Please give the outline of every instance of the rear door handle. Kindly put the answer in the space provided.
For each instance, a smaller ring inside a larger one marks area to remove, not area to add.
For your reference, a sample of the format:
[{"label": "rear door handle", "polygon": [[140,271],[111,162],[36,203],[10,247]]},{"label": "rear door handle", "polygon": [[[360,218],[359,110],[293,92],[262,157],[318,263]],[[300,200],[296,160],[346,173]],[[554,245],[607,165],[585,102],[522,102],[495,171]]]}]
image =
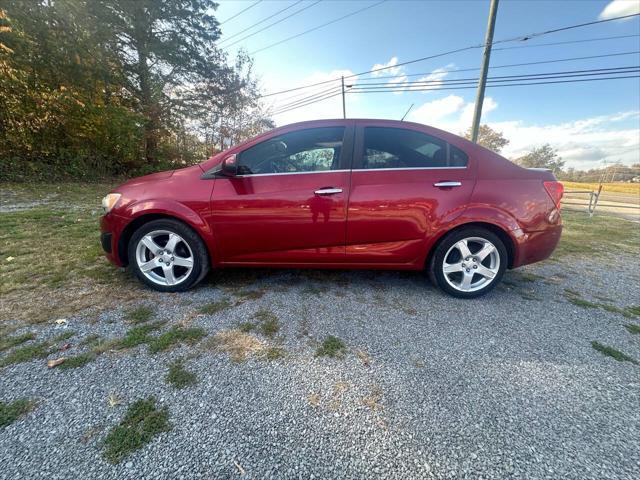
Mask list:
[{"label": "rear door handle", "polygon": [[322,188],[315,191],[313,192],[317,195],[322,196],[324,196],[332,195],[344,192],[341,188],[327,187],[326,188]]},{"label": "rear door handle", "polygon": [[450,187],[458,187],[462,185],[462,183],[458,181],[444,181],[435,183],[434,184],[435,187],[445,188]]}]

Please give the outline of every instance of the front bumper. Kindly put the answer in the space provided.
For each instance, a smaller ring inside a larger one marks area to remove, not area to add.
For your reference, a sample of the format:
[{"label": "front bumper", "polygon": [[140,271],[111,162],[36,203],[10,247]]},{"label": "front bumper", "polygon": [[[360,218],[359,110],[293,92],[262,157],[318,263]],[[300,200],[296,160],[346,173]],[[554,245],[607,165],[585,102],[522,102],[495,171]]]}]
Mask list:
[{"label": "front bumper", "polygon": [[121,234],[129,220],[118,216],[112,213],[108,213],[100,218],[100,227],[101,233],[100,240],[102,247],[106,254],[107,259],[114,264],[121,267],[124,266],[123,259],[120,258],[118,245]]}]

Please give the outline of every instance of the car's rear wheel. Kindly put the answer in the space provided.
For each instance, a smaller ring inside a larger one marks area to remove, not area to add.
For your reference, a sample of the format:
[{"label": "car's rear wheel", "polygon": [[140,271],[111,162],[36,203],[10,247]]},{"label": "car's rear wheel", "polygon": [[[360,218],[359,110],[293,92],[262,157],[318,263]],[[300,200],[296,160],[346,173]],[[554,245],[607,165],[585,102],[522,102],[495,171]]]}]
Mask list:
[{"label": "car's rear wheel", "polygon": [[500,280],[506,268],[508,261],[507,251],[501,239],[491,231],[481,228],[470,227],[454,231],[446,235],[436,248],[431,258],[429,269],[429,274],[432,281],[448,294],[461,298],[474,298],[485,294],[495,287]]},{"label": "car's rear wheel", "polygon": [[138,278],[153,289],[166,292],[184,291],[198,283],[207,273],[209,266],[206,247],[198,235],[189,227],[179,221],[168,219],[161,219],[144,224],[134,232],[128,246],[128,252],[129,264]]}]

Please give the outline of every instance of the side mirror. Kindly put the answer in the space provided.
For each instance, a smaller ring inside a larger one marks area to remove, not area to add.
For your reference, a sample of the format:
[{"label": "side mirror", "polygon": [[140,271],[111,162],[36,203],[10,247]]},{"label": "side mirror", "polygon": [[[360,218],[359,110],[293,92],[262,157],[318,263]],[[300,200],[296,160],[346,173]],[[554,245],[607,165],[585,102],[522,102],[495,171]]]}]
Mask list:
[{"label": "side mirror", "polygon": [[222,160],[221,167],[221,173],[226,176],[233,177],[237,175],[238,171],[237,158],[235,154],[233,154],[226,157]]}]

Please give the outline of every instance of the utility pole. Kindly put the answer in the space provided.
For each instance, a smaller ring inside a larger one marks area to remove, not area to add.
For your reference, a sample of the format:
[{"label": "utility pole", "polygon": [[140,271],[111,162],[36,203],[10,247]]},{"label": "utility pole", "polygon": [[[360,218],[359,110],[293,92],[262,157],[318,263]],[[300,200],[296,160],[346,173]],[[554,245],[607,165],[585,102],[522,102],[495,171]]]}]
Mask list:
[{"label": "utility pole", "polygon": [[344,76],[342,76],[341,79],[342,99],[343,118],[346,119],[346,108],[345,97],[345,93]]},{"label": "utility pole", "polygon": [[498,5],[499,0],[491,0],[488,23],[487,28],[480,77],[478,84],[472,127],[472,142],[477,143],[478,134],[481,117],[487,77],[494,32],[496,18]]}]

